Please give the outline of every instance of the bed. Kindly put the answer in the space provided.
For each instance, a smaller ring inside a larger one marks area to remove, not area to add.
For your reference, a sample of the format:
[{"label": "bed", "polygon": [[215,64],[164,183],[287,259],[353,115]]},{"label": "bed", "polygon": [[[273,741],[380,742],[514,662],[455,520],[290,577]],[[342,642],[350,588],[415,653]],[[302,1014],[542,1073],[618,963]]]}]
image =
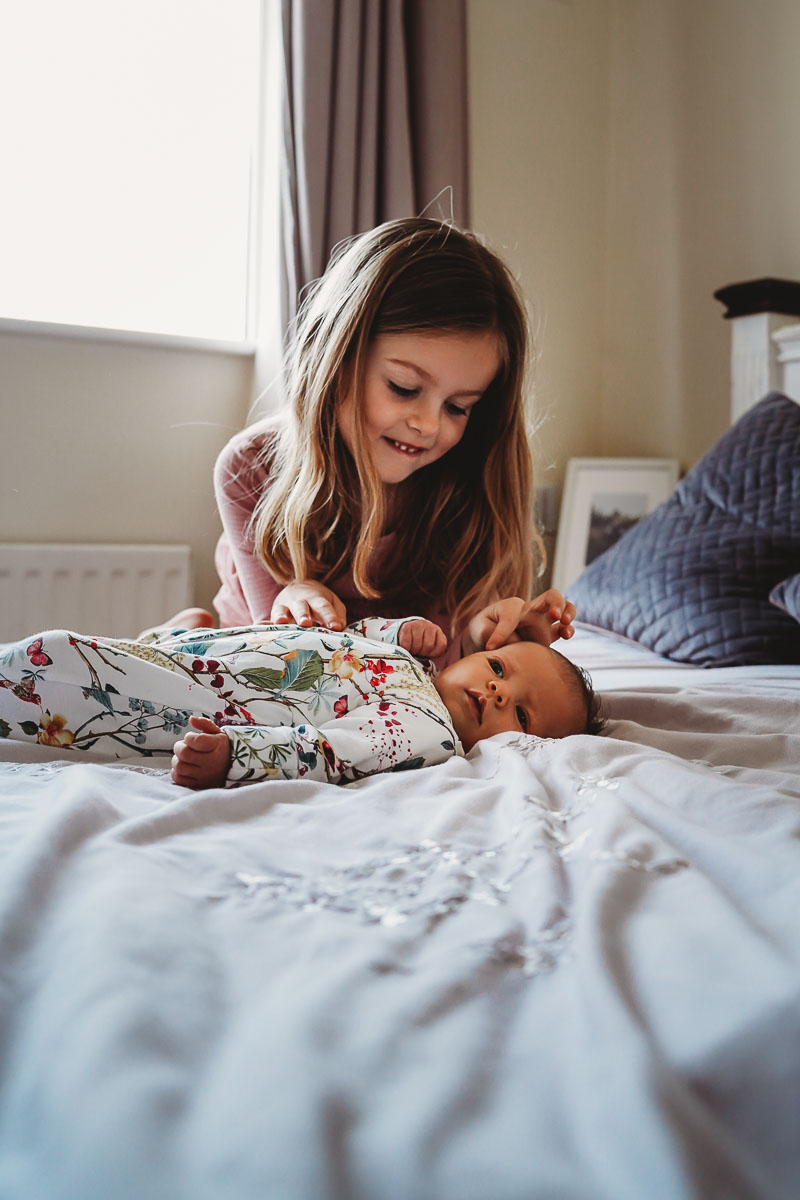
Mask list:
[{"label": "bed", "polygon": [[[739,637],[719,596],[690,652],[670,647],[669,596],[655,595],[659,651],[613,598],[562,650],[589,669],[610,721],[606,736],[548,741],[508,734],[477,745],[468,758],[337,788],[296,780],[194,794],[174,787],[161,760],[69,761],[50,748],[0,740],[0,988],[0,1195],[6,1200],[318,1200],[572,1200],[797,1197],[800,1184],[800,657],[795,640],[799,530],[785,519],[784,479],[759,518],[781,546],[755,550],[770,586],[745,564],[752,592],[735,603],[747,620],[779,623],[773,638]],[[800,496],[800,406],[784,396],[754,396],[742,419],[768,411],[783,472],[790,445],[790,510]],[[731,516],[718,453],[700,481],[724,516]],[[771,336],[760,347],[772,371],[778,344]],[[732,543],[724,531],[711,534],[730,558]],[[787,555],[784,577],[769,554]],[[689,618],[707,603],[693,595]]]}]

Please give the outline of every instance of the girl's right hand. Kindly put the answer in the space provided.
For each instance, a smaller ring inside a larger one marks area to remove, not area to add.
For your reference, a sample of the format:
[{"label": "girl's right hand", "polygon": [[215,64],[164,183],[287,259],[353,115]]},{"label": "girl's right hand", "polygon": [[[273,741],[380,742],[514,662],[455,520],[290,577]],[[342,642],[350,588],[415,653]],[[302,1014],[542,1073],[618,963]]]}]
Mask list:
[{"label": "girl's right hand", "polygon": [[302,627],[321,626],[334,630],[343,630],[346,624],[346,610],[339,598],[328,588],[316,581],[294,581],[286,586],[278,594],[273,604],[269,622],[276,624],[292,623]]},{"label": "girl's right hand", "polygon": [[464,655],[483,649],[492,650],[510,642],[524,640],[536,642],[548,646],[558,638],[569,639],[574,633],[575,606],[555,589],[550,589],[529,602],[519,597],[510,597],[497,601],[480,611],[470,622],[461,641]]}]

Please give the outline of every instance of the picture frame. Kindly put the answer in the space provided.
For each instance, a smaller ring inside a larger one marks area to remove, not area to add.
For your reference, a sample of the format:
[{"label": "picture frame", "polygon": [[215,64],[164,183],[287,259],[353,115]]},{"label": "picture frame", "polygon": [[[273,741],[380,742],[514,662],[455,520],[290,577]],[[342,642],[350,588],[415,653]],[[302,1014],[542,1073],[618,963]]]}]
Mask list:
[{"label": "picture frame", "polygon": [[646,458],[569,458],[567,465],[552,573],[552,586],[565,593],[586,566],[614,543],[643,516],[651,512],[671,494],[678,480],[679,468],[677,460]]}]

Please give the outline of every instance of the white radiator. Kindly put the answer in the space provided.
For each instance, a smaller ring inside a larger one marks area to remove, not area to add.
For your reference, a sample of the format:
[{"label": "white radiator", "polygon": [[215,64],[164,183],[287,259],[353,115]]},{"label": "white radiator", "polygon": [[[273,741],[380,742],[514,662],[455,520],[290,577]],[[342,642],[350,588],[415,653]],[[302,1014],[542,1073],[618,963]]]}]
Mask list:
[{"label": "white radiator", "polygon": [[183,545],[81,545],[59,544],[0,544],[0,642],[15,641],[39,630],[64,628],[83,633],[114,637],[132,637],[146,627],[165,620],[190,603],[190,547]]}]

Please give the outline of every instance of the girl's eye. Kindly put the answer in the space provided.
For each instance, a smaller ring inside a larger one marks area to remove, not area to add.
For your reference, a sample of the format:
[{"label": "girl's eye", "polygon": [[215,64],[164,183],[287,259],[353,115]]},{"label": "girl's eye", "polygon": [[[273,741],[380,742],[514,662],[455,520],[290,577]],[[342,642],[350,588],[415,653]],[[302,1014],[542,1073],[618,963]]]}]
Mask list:
[{"label": "girl's eye", "polygon": [[389,389],[402,398],[410,398],[418,394],[419,388],[407,388],[389,380],[388,385]]},{"label": "girl's eye", "polygon": [[452,402],[448,402],[446,407],[450,415],[457,417],[467,417],[469,414],[469,410]]},{"label": "girl's eye", "polygon": [[490,660],[490,666],[496,675],[503,677],[503,671],[502,666],[499,661],[495,660]]},{"label": "girl's eye", "polygon": [[521,728],[523,732],[527,732],[528,726],[528,719],[525,711],[522,707],[518,706],[516,708],[516,715]]}]

